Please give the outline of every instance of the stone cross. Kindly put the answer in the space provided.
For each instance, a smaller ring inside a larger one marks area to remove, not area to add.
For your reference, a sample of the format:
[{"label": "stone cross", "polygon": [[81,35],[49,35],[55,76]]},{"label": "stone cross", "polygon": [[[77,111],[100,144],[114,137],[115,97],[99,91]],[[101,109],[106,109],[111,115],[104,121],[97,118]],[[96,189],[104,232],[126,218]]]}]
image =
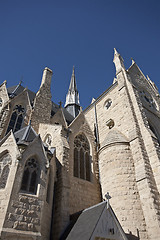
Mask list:
[{"label": "stone cross", "polygon": [[59,104],[59,108],[63,107],[62,106],[62,101],[60,101]]},{"label": "stone cross", "polygon": [[105,197],[107,201],[107,208],[109,208],[109,199],[111,199],[111,196],[110,196],[108,191],[106,195],[105,193]]}]

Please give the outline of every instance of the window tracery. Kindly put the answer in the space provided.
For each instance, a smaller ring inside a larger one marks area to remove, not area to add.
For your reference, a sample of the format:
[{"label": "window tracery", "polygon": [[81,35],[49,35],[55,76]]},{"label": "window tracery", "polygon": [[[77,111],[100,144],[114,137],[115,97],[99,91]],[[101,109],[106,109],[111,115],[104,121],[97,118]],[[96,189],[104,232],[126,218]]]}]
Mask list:
[{"label": "window tracery", "polygon": [[87,139],[84,134],[80,134],[78,135],[77,135],[74,141],[74,176],[88,181],[91,181],[91,170],[90,153],[90,147]]},{"label": "window tracery", "polygon": [[22,190],[29,193],[36,194],[37,190],[38,181],[39,173],[39,165],[36,159],[35,158],[31,158],[26,162],[25,166],[22,180],[21,189]]},{"label": "window tracery", "polygon": [[18,131],[21,127],[23,120],[24,112],[25,112],[23,107],[21,106],[23,105],[16,105],[11,116],[11,118],[8,126],[7,133],[12,129],[14,133],[15,132]]}]

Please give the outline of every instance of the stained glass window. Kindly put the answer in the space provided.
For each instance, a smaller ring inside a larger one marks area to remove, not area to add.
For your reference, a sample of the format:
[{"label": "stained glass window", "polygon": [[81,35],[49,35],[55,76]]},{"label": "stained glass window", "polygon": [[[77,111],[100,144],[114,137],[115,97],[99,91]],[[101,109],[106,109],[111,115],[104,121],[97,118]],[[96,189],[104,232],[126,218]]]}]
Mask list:
[{"label": "stained glass window", "polygon": [[8,133],[12,128],[13,132],[14,132],[18,131],[21,127],[23,121],[24,109],[22,106],[23,105],[16,105],[16,107],[15,107],[11,116],[10,122],[9,123],[8,128],[6,133]]},{"label": "stained glass window", "polygon": [[38,181],[39,173],[39,165],[36,159],[32,158],[31,158],[26,162],[24,171],[22,180],[21,189],[22,190],[26,192],[27,192],[31,193],[36,194],[37,190]]},{"label": "stained glass window", "polygon": [[88,181],[91,181],[91,165],[90,158],[91,160],[90,152],[90,148],[89,143],[85,135],[84,134],[81,134],[77,135],[74,141],[74,176]]}]

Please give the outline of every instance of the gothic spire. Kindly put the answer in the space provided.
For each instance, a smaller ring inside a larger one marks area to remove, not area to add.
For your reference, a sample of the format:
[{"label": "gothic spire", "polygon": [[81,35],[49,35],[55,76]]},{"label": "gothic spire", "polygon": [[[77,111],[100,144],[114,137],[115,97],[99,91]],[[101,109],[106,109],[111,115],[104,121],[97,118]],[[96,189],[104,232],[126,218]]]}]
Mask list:
[{"label": "gothic spire", "polygon": [[68,92],[66,96],[66,100],[65,105],[66,110],[74,117],[76,117],[78,115],[80,108],[79,95],[76,84],[75,71],[74,67],[73,65],[73,69],[70,83]]},{"label": "gothic spire", "polygon": [[76,81],[75,76],[75,69],[73,65],[72,75],[70,84],[69,89],[71,91],[77,91]]}]

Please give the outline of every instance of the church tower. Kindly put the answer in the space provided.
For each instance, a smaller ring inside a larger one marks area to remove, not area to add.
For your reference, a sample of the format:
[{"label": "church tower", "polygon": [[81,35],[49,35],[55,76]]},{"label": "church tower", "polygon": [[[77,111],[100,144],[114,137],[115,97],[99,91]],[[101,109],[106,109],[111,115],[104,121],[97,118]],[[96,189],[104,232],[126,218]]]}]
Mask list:
[{"label": "church tower", "polygon": [[65,107],[66,109],[74,118],[79,114],[80,108],[79,95],[76,84],[75,72],[74,65],[73,68],[70,84],[68,92],[66,98]]},{"label": "church tower", "polygon": [[160,210],[160,204],[159,191],[160,183],[159,181],[160,167],[158,158],[160,149],[159,144],[159,128],[160,124],[159,113],[160,102],[155,85],[148,79],[144,75],[133,60],[132,64],[128,70],[126,70],[121,55],[114,49],[114,60],[116,71],[116,77],[113,84],[84,111],[85,116],[93,132],[96,123],[99,131],[99,146],[98,155],[100,176],[103,198],[107,191],[112,197],[111,204],[125,232],[128,233],[128,239],[141,239],[145,240],[152,239],[158,239],[160,234],[160,222],[159,218]]}]

